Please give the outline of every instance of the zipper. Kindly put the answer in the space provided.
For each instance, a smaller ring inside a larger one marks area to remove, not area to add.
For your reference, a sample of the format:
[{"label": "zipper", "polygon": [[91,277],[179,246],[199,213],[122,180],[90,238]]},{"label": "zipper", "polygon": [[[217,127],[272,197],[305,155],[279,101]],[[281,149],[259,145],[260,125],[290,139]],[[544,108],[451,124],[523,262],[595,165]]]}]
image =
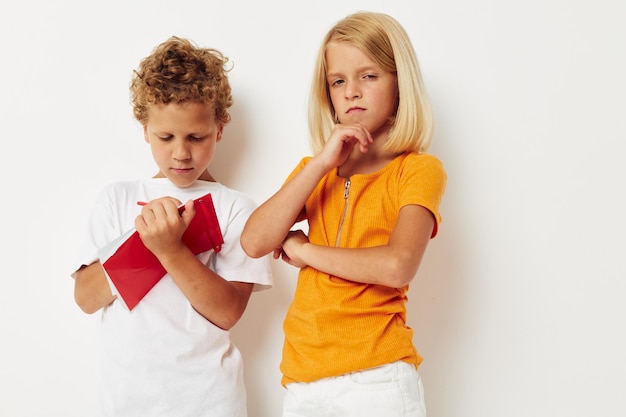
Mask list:
[{"label": "zipper", "polygon": [[348,203],[349,191],[351,183],[350,179],[348,178],[347,177],[344,187],[344,208],[341,219],[339,225],[335,246],[337,247],[339,246],[342,230],[343,225],[346,215],[348,208]]}]

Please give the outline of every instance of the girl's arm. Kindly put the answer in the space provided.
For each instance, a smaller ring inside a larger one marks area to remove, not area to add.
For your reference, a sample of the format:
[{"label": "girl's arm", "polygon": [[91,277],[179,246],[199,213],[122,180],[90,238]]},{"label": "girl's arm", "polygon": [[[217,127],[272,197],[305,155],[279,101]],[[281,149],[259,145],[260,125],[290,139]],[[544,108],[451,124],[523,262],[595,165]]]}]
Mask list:
[{"label": "girl's arm", "polygon": [[145,206],[135,222],[135,226],[144,244],[158,259],[197,312],[217,326],[225,330],[232,328],[244,313],[254,284],[248,283],[227,281],[203,264],[182,241],[182,236],[195,214],[195,210],[193,200],[188,201],[181,216],[178,209],[180,202],[169,197],[152,201]]},{"label": "girl's arm", "polygon": [[360,152],[365,153],[372,142],[372,137],[366,129],[359,125],[336,125],[322,151],[311,159],[291,180],[284,184],[282,188],[255,210],[248,220],[241,237],[241,244],[245,252],[250,256],[255,258],[263,256],[277,249],[294,224],[298,221],[298,216],[304,207],[306,201],[322,177],[332,169],[343,164],[356,145]]},{"label": "girl's arm", "polygon": [[321,178],[327,173],[329,168],[323,165],[319,159],[313,158],[291,180],[286,183],[271,197],[254,211],[248,219],[241,236],[241,246],[248,255],[254,258],[263,256],[273,251],[279,246],[297,220],[299,215],[303,209],[307,199]]},{"label": "girl's arm", "polygon": [[292,232],[282,244],[284,253],[283,260],[297,267],[309,266],[332,275],[357,282],[384,285],[390,287],[399,288],[408,284],[416,274],[431,236],[435,222],[434,215],[427,209],[418,205],[409,205],[403,207],[400,211],[397,223],[386,245],[368,248],[342,248],[322,246],[311,244],[302,232]]}]

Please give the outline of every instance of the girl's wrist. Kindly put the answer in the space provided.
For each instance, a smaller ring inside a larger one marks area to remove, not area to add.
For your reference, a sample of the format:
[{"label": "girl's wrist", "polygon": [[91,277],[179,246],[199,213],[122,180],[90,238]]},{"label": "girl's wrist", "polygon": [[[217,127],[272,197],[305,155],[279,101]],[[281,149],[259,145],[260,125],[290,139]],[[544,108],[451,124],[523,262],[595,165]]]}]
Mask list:
[{"label": "girl's wrist", "polygon": [[312,158],[307,165],[309,165],[313,168],[316,168],[321,173],[320,177],[324,175],[334,168],[335,168],[335,166],[327,164],[322,157],[321,158],[320,154],[313,156]]},{"label": "girl's wrist", "polygon": [[304,242],[303,244],[299,246],[297,253],[297,259],[302,263],[306,265],[309,265],[308,258],[310,258],[306,255],[308,255],[312,247],[310,242]]}]

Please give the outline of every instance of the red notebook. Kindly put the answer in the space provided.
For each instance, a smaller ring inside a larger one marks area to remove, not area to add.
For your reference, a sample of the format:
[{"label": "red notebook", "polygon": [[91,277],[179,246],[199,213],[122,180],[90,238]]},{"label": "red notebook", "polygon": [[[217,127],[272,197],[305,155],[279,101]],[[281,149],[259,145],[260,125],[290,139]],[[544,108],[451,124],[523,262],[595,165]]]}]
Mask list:
[{"label": "red notebook", "polygon": [[[132,310],[139,302],[167,272],[153,253],[145,247],[137,231],[134,231],[102,265],[128,308]],[[182,237],[183,241],[195,255],[205,252],[212,249],[216,252],[220,252],[223,239],[211,195],[210,193],[194,200],[196,213]],[[179,208],[180,213],[184,210],[184,205]]]}]

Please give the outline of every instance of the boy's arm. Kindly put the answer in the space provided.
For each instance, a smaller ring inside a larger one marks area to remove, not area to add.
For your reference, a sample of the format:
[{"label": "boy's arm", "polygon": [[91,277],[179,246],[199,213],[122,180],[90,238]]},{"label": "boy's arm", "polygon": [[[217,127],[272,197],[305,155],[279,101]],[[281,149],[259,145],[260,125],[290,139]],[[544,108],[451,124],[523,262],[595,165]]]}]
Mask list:
[{"label": "boy's arm", "polygon": [[194,200],[187,201],[182,215],[178,209],[179,201],[171,198],[163,198],[149,202],[135,221],[135,226],[144,244],[157,258],[197,312],[222,329],[228,330],[238,322],[246,308],[254,284],[228,281],[224,279],[201,262],[185,244],[182,240],[182,235],[195,215]]},{"label": "boy's arm", "polygon": [[81,267],[74,275],[74,296],[76,304],[87,314],[92,314],[113,302],[117,298],[112,293],[104,271],[99,261],[86,266]]},{"label": "boy's arm", "polygon": [[247,306],[254,284],[250,283],[227,281],[205,265],[183,244],[175,250],[170,250],[158,257],[164,267],[197,312],[217,326],[225,330],[232,328],[242,316]]}]

